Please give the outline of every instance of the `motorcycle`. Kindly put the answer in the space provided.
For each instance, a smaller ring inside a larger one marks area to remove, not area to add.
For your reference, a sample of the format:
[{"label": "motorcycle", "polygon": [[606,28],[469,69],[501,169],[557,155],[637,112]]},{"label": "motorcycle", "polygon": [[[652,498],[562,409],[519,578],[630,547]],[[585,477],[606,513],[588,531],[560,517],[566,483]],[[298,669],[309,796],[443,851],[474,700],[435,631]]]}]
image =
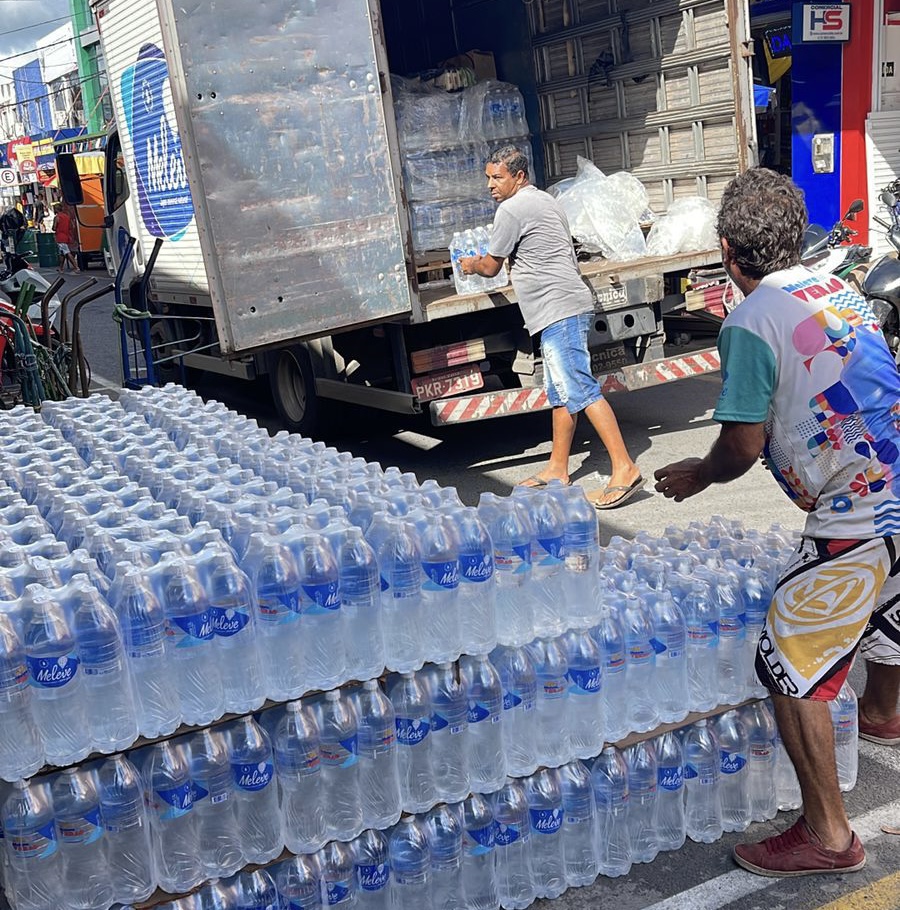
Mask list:
[{"label": "motorcycle", "polygon": [[875,215],[874,220],[886,230],[888,240],[895,250],[879,259],[866,273],[862,281],[862,293],[866,296],[881,327],[886,341],[896,361],[900,364],[900,260],[897,255],[900,251],[900,179],[883,188],[879,199],[890,215],[890,223]]},{"label": "motorcycle", "polygon": [[[34,289],[32,300],[26,315],[36,326],[40,326],[42,321],[42,302],[45,294],[52,286],[40,273],[33,269],[28,261],[18,254],[12,254],[9,259],[9,266],[0,270],[0,307],[15,312],[21,295],[25,287],[30,284]],[[48,315],[52,330],[58,332],[61,301],[58,295],[54,294],[48,303]]]},{"label": "motorcycle", "polygon": [[801,251],[801,263],[815,271],[832,273],[845,278],[860,265],[870,260],[872,251],[870,247],[850,242],[857,232],[851,229],[846,222],[855,220],[856,215],[865,209],[862,199],[856,199],[850,205],[847,212],[827,233],[821,225],[811,224],[806,230]]}]

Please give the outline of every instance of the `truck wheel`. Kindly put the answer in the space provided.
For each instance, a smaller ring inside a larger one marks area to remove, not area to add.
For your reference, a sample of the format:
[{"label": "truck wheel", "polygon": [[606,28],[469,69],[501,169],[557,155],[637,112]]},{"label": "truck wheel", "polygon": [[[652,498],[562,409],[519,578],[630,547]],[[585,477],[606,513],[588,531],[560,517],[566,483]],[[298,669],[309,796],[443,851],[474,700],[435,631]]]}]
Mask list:
[{"label": "truck wheel", "polygon": [[269,356],[268,371],[272,398],[279,415],[283,421],[286,429],[305,435],[311,434],[318,423],[318,401],[315,389],[315,380],[308,354],[303,347],[296,346],[272,352]]}]

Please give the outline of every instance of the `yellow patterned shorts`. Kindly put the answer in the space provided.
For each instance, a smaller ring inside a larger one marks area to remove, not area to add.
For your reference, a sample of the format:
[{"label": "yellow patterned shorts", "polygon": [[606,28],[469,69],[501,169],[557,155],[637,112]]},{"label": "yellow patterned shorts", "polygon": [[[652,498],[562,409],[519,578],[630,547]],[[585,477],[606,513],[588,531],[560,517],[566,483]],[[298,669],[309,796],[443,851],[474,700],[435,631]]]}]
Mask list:
[{"label": "yellow patterned shorts", "polygon": [[762,684],[771,691],[793,697],[833,701],[846,678],[857,648],[863,659],[900,666],[900,537],[856,540],[819,539],[804,537],[780,578],[760,638],[755,667]]}]

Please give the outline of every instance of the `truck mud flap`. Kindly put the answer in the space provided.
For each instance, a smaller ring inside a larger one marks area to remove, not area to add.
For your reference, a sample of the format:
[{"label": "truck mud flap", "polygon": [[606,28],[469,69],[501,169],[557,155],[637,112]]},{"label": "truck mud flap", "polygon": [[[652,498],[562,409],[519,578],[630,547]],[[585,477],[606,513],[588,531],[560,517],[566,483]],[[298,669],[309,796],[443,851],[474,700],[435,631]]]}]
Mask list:
[{"label": "truck mud flap", "polygon": [[[491,419],[549,408],[547,397],[542,388],[506,390],[437,400],[428,403],[432,425],[442,425]],[[679,357],[662,358],[645,363],[625,366],[597,376],[604,394],[636,390],[716,371],[720,368],[719,355],[714,347]]]}]

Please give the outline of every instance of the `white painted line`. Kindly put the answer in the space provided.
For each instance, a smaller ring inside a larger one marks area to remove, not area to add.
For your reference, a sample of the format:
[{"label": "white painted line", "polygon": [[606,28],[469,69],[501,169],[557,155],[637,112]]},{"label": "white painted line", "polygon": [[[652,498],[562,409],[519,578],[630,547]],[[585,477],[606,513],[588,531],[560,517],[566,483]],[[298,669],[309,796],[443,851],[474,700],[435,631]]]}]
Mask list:
[{"label": "white painted line", "polygon": [[[781,879],[759,876],[740,869],[736,869],[649,906],[644,910],[720,910],[733,902],[778,883]],[[880,829],[883,824],[896,824],[900,814],[900,799],[879,807],[850,820],[851,824],[863,844],[885,834]]]}]

